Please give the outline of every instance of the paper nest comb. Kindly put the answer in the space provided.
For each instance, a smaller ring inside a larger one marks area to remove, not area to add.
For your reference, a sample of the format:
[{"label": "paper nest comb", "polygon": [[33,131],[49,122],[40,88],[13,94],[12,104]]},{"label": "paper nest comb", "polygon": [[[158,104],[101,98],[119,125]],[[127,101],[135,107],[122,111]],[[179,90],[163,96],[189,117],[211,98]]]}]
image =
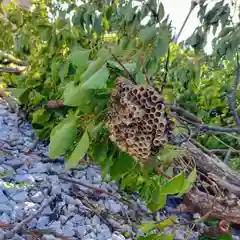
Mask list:
[{"label": "paper nest comb", "polygon": [[173,123],[168,119],[163,99],[159,93],[152,87],[148,85],[135,85],[131,82],[123,78],[119,78],[116,87],[113,91],[109,102],[108,123],[108,127],[110,134],[110,138],[122,151],[127,152],[137,160],[146,160],[153,154],[159,151],[163,146],[167,144],[172,128]]}]

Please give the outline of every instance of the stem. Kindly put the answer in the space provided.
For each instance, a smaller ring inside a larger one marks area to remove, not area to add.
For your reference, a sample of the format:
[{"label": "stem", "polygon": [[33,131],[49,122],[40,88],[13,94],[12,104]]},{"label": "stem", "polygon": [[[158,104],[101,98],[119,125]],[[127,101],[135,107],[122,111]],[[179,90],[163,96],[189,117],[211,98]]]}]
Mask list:
[{"label": "stem", "polygon": [[236,58],[237,64],[235,76],[233,87],[231,92],[229,96],[229,105],[235,120],[238,127],[240,127],[240,119],[238,115],[237,109],[235,103],[235,94],[237,90],[239,84],[239,80],[240,70],[239,57],[237,53],[237,60]]},{"label": "stem", "polygon": [[173,41],[175,43],[177,43],[178,40],[188,20],[192,12],[197,5],[197,4],[194,0],[193,2],[192,0],[190,9],[185,19],[179,32]]}]

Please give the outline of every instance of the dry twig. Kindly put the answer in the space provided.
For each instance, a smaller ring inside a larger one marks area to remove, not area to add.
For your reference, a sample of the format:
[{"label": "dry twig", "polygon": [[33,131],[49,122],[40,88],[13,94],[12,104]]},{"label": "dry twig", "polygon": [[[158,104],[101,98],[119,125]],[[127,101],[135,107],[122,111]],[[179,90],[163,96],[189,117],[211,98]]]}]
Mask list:
[{"label": "dry twig", "polygon": [[37,217],[55,198],[55,196],[53,196],[49,198],[35,213],[29,216],[25,219],[16,225],[14,227],[11,231],[5,234],[4,239],[10,239],[18,232],[23,228],[23,226],[30,222],[33,218]]}]

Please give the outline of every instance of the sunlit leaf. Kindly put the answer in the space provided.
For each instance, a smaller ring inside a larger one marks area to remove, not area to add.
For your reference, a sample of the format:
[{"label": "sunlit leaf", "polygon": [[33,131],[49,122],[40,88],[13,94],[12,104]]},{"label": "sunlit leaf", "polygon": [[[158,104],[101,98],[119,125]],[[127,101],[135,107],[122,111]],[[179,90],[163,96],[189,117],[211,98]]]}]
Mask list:
[{"label": "sunlit leaf", "polygon": [[86,104],[90,101],[92,92],[92,90],[88,90],[84,89],[83,90],[81,86],[75,86],[74,82],[70,82],[66,87],[63,94],[64,101],[64,105],[69,106],[74,106],[78,107],[82,106]]},{"label": "sunlit leaf", "polygon": [[180,192],[183,186],[184,182],[184,178],[185,174],[184,171],[182,172],[167,182],[161,189],[161,193],[164,194],[164,193],[167,194],[176,194]]},{"label": "sunlit leaf", "polygon": [[89,147],[89,137],[87,131],[85,131],[80,140],[67,161],[66,165],[68,169],[76,166],[79,162],[85,155]]},{"label": "sunlit leaf", "polygon": [[157,202],[155,198],[155,201],[150,201],[152,202],[147,203],[147,207],[153,212],[154,212],[164,207],[166,203],[167,197],[167,195],[163,193],[160,194],[160,191],[159,193],[157,201],[158,200]]},{"label": "sunlit leaf", "polygon": [[88,59],[90,54],[90,50],[75,48],[71,53],[69,56],[70,63],[71,61],[72,63],[73,64],[78,67],[85,68],[88,66]]},{"label": "sunlit leaf", "polygon": [[185,193],[192,187],[196,180],[197,176],[197,172],[196,168],[194,168],[187,178],[186,180],[185,178],[184,184],[180,192],[178,193],[181,195]]},{"label": "sunlit leaf", "polygon": [[49,120],[51,115],[46,109],[42,108],[38,109],[33,113],[32,123],[43,124]]},{"label": "sunlit leaf", "polygon": [[160,230],[164,230],[164,228],[174,225],[175,225],[175,223],[177,219],[177,217],[175,216],[171,216],[167,218],[157,224],[157,228]]},{"label": "sunlit leaf", "polygon": [[138,227],[138,229],[144,231],[142,232],[147,233],[151,231],[156,228],[157,224],[154,222],[150,222],[148,223],[144,223]]},{"label": "sunlit leaf", "polygon": [[49,154],[50,158],[52,158],[60,156],[60,155],[65,153],[72,145],[74,142],[76,138],[77,132],[76,124],[76,120],[74,118],[70,118],[69,120],[64,122],[64,124],[60,123],[60,126],[56,126],[54,130],[53,128],[53,134],[51,134],[50,142],[49,147]]},{"label": "sunlit leaf", "polygon": [[106,61],[106,59],[104,58],[98,57],[98,59],[94,61],[89,64],[87,70],[82,74],[81,78],[81,82],[85,82],[86,81],[94,74],[100,69],[103,67]]},{"label": "sunlit leaf", "polygon": [[81,88],[84,89],[99,89],[106,88],[107,86],[106,82],[107,82],[109,75],[109,73],[107,69],[106,65],[105,65],[95,73],[87,80],[81,85]]}]

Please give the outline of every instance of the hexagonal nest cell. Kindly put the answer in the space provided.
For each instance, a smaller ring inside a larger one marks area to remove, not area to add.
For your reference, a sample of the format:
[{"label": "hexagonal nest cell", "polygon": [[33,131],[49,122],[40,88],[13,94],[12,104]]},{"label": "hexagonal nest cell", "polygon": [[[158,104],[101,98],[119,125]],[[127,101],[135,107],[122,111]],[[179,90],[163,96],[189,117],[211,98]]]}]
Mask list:
[{"label": "hexagonal nest cell", "polygon": [[108,127],[110,134],[110,138],[122,151],[127,152],[137,160],[147,160],[152,155],[160,150],[168,142],[173,126],[173,122],[169,120],[164,102],[162,97],[154,87],[147,85],[135,85],[130,81],[120,77],[117,82],[116,87],[112,92],[109,103],[108,118]]}]

